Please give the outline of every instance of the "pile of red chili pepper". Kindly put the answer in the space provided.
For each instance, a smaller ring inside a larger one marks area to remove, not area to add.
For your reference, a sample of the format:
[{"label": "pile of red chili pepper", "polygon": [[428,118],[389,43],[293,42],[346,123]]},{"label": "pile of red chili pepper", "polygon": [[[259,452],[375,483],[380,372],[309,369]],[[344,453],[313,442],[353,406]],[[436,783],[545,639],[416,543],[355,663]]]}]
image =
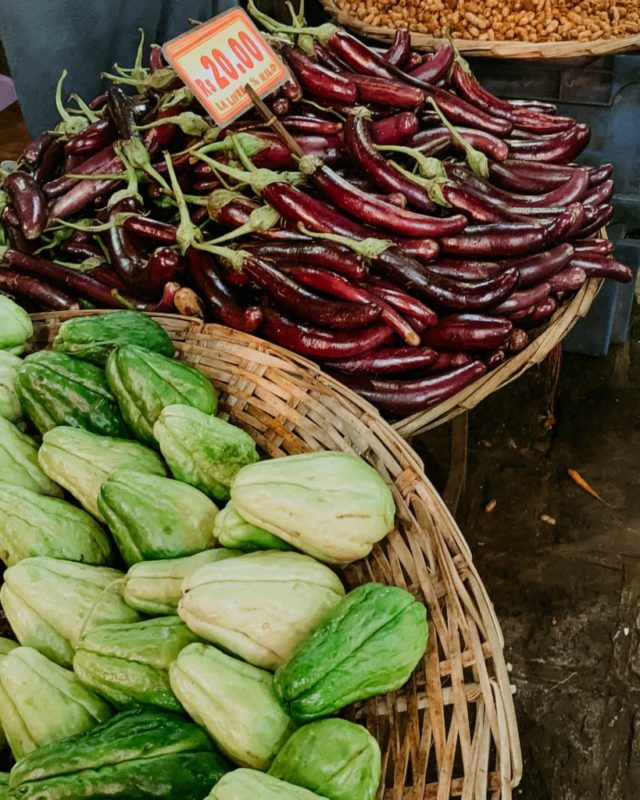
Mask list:
[{"label": "pile of red chili pepper", "polygon": [[538,328],[591,277],[630,281],[630,270],[613,259],[610,241],[594,237],[612,216],[612,166],[578,166],[573,162],[589,141],[589,128],[539,102],[505,102],[483,89],[450,44],[429,55],[412,51],[408,32],[400,30],[389,50],[375,50],[333,24],[311,29],[296,15],[289,27],[252,10],[291,70],[291,77],[267,103],[290,137],[288,143],[255,112],[221,132],[153,46],[148,69],[142,66],[142,44],[133,69],[115,68],[109,91],[87,104],[75,96],[73,108],[64,108],[59,87],[60,125],[32,141],[2,183],[0,245],[5,242],[0,287],[35,310],[87,307],[127,307],[198,315],[263,337],[317,361],[389,415],[416,413],[452,394],[525,347]]}]

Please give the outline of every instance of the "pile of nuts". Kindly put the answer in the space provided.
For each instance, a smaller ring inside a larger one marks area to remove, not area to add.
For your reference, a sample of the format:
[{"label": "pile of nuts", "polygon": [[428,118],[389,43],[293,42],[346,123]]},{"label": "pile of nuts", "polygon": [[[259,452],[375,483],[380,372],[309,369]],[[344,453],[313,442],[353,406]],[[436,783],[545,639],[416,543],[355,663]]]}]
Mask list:
[{"label": "pile of nuts", "polygon": [[584,41],[626,37],[640,33],[640,4],[639,0],[510,0],[333,0],[340,9],[364,23],[376,27],[408,27],[413,31],[429,34],[438,38],[446,36],[447,32],[454,38],[487,41],[495,40],[536,42],[573,40]]}]

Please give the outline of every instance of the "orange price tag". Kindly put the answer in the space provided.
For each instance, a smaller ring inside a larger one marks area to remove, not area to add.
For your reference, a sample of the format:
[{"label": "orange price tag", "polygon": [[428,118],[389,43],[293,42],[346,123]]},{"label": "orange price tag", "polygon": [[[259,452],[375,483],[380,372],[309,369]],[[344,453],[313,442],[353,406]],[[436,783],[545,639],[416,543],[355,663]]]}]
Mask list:
[{"label": "orange price tag", "polygon": [[266,41],[246,12],[239,8],[233,8],[165,44],[163,50],[166,58],[219,126],[224,128],[244,113],[253,104],[244,87],[248,83],[260,97],[265,97],[286,81],[289,72]]}]

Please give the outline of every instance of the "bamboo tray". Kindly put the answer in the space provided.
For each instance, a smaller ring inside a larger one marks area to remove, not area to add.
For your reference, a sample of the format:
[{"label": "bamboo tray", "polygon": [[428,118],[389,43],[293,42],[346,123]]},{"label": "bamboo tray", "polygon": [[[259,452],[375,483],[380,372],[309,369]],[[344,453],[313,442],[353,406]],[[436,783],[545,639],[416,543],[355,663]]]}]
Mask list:
[{"label": "bamboo tray", "polygon": [[[482,56],[504,58],[549,59],[585,57],[596,57],[620,53],[640,48],[640,33],[629,37],[604,39],[588,42],[574,41],[548,42],[503,41],[494,40],[490,41],[459,39],[455,39],[455,45],[462,54],[473,56]],[[339,24],[358,32],[361,36],[387,42],[392,42],[397,28],[372,26],[345,12],[332,0],[320,0],[325,10],[335,18]],[[434,37],[428,34],[413,32],[411,36],[413,47],[419,49],[434,50],[448,40]]]},{"label": "bamboo tray", "polygon": [[[180,358],[198,367],[220,390],[221,415],[244,428],[271,457],[329,448],[360,454],[381,473],[392,489],[398,509],[397,527],[367,558],[348,567],[342,576],[350,587],[372,580],[404,587],[427,605],[430,630],[428,652],[408,684],[400,691],[351,707],[348,715],[364,724],[378,739],[382,748],[384,778],[378,800],[444,800],[451,797],[467,800],[509,800],[521,777],[522,762],[510,683],[503,652],[503,638],[490,601],[473,564],[469,548],[449,512],[426,477],[417,455],[371,406],[309,362],[263,340],[223,327],[173,315],[152,315],[171,335]],[[63,320],[95,311],[33,314],[35,332],[31,350],[49,346]]]}]

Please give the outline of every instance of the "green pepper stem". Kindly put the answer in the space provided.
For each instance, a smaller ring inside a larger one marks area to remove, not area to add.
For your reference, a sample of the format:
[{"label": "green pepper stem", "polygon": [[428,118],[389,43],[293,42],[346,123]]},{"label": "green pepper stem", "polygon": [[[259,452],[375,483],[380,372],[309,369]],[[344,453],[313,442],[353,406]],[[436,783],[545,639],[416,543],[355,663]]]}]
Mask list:
[{"label": "green pepper stem", "polygon": [[470,144],[448,120],[442,112],[433,97],[427,97],[428,101],[434,109],[437,115],[443,124],[464,150],[467,161],[472,171],[482,177],[489,177],[489,166],[487,156],[479,151]]},{"label": "green pepper stem", "polygon": [[378,239],[373,237],[360,240],[356,240],[349,237],[337,234],[319,232],[309,230],[303,223],[299,223],[297,227],[300,231],[306,235],[314,238],[318,238],[344,245],[352,250],[367,261],[377,256],[394,245],[393,241]]}]

